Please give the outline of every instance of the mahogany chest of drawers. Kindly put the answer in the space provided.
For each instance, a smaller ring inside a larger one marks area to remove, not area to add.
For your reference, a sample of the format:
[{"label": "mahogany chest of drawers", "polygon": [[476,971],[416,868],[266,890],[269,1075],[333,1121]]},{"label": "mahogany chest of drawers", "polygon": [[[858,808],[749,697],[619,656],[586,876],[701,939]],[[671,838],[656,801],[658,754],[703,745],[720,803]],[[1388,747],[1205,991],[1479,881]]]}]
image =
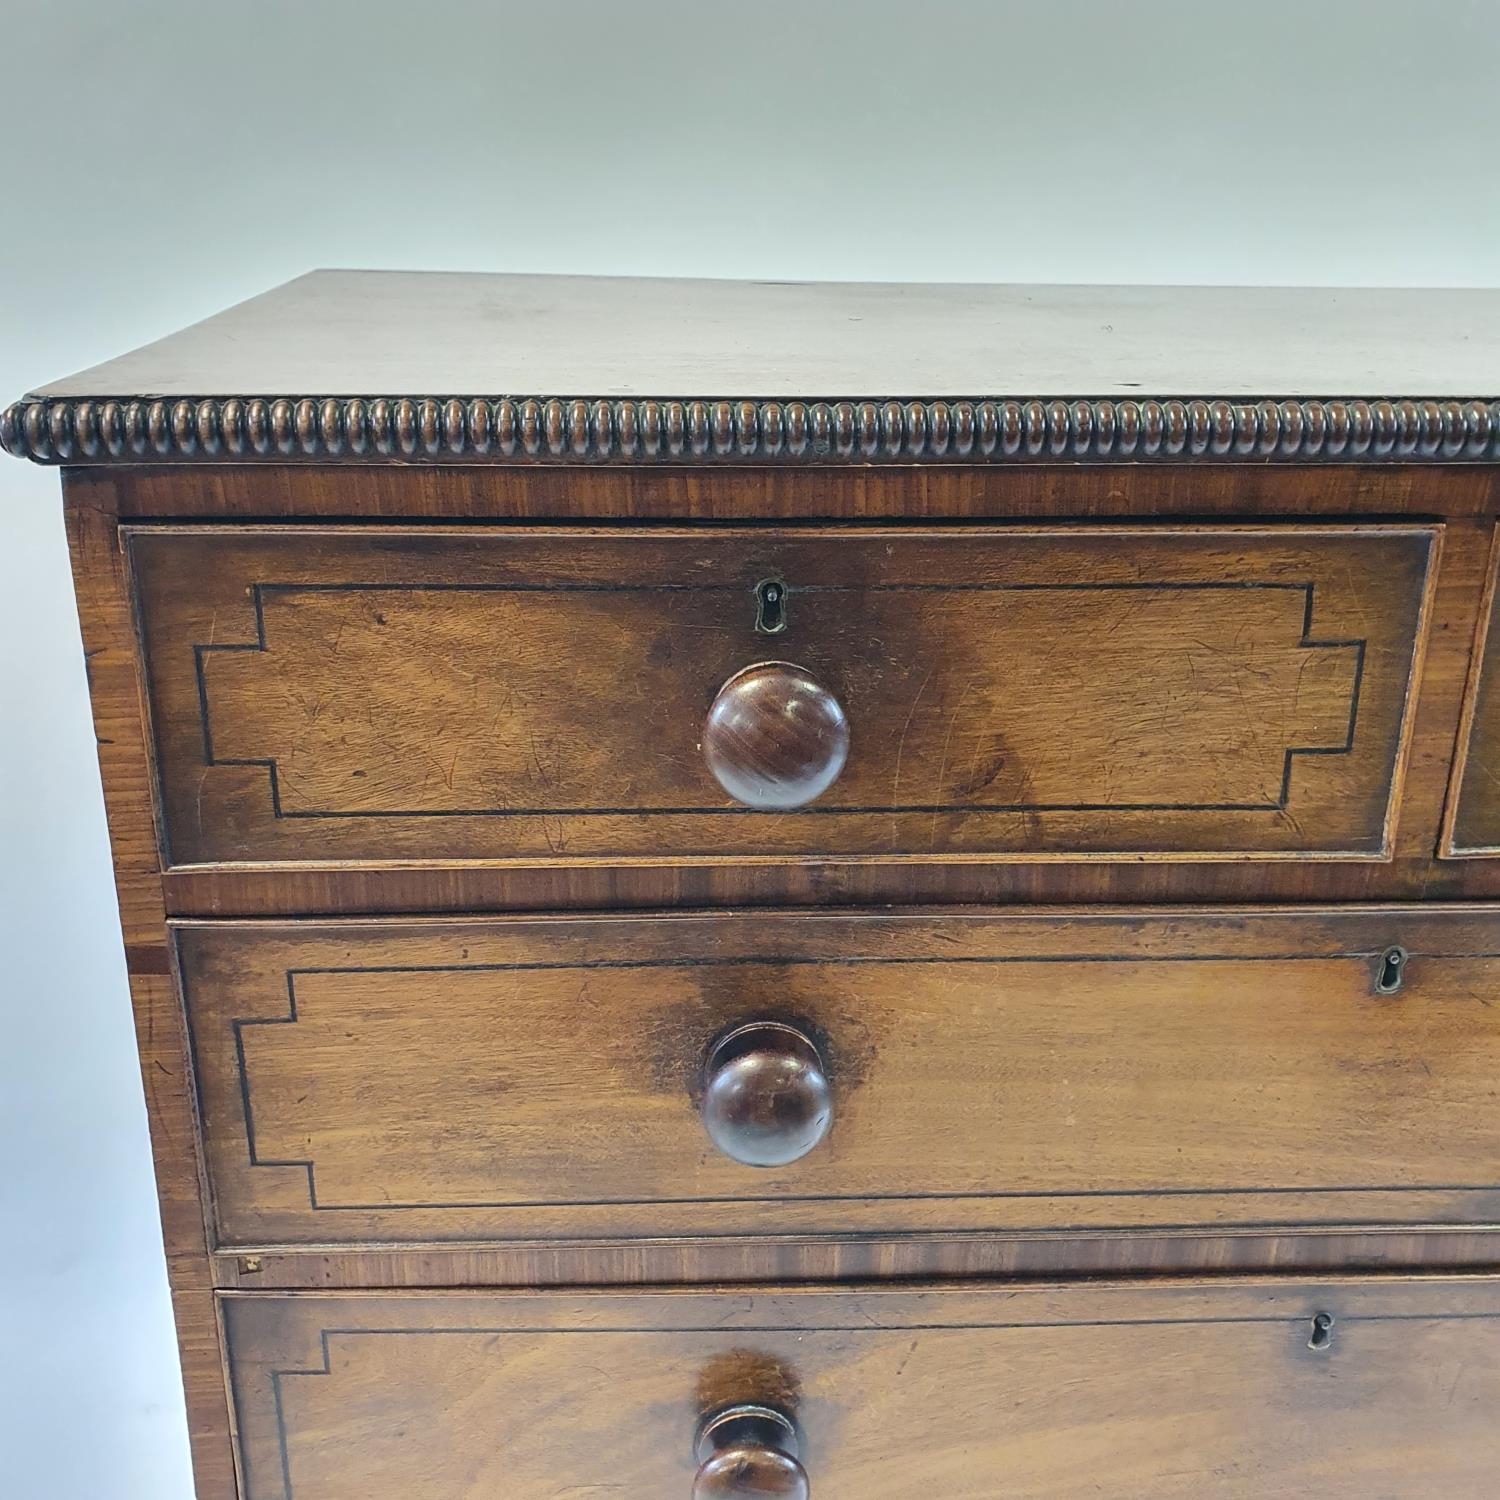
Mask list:
[{"label": "mahogany chest of drawers", "polygon": [[806,1497],[1492,1497],[1500,1486],[1500,646],[1492,620],[1500,507],[1500,293],[828,286],[322,272],[16,403],[0,419],[4,448],[62,469],[202,1500],[549,1500],[559,1496]]}]

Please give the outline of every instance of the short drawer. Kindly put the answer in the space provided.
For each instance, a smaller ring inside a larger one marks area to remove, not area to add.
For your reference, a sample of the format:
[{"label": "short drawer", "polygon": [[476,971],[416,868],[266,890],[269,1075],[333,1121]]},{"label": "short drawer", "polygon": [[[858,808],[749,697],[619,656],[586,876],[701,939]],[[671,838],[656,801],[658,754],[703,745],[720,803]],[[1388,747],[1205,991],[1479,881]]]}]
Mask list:
[{"label": "short drawer", "polygon": [[248,1295],[223,1299],[246,1500],[552,1500],[561,1496],[903,1500],[920,1493],[956,1500],[1071,1500],[1096,1493],[1120,1500],[1258,1500],[1319,1495],[1332,1500],[1490,1500],[1500,1471],[1500,1283],[1476,1279],[1043,1286],[924,1290],[594,1294]]},{"label": "short drawer", "polygon": [[1069,856],[1379,858],[1387,856],[1440,528],[1418,525],[565,531],[516,528],[128,528],[168,856],[171,864],[517,862],[534,864],[763,861],[789,858],[979,860]]},{"label": "short drawer", "polygon": [[1448,858],[1500,858],[1500,694],[1500,610],[1496,606],[1500,583],[1500,530],[1496,531],[1491,550],[1490,562],[1450,789],[1441,853]]},{"label": "short drawer", "polygon": [[769,914],[286,924],[179,924],[176,929],[219,1243],[226,1248],[574,1239],[890,1233],[1487,1224],[1500,1216],[1500,917],[1477,909],[904,915]]}]

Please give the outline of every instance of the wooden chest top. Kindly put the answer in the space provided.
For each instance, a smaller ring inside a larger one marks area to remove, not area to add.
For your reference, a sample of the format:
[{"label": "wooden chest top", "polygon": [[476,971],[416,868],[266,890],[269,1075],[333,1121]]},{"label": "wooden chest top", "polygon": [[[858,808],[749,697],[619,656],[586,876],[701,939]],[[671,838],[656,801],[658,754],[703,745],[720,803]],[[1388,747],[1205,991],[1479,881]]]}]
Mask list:
[{"label": "wooden chest top", "polygon": [[1500,291],[894,285],[326,271],[310,274],[134,353],[37,390],[0,418],[0,447],[48,462],[411,462],[759,464],[942,462],[1486,460],[1500,453]]}]

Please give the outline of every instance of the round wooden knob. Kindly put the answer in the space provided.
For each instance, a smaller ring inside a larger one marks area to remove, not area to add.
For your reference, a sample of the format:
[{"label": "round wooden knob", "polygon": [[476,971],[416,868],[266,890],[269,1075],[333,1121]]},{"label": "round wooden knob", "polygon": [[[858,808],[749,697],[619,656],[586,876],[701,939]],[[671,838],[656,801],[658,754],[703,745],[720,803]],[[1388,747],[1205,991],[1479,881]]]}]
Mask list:
[{"label": "round wooden knob", "polygon": [[848,720],[838,700],[802,667],[779,661],[754,664],[729,677],[715,697],[703,729],[702,750],[709,769],[729,796],[746,806],[761,809],[789,809],[809,803],[825,792],[839,776],[847,759],[850,737]]},{"label": "round wooden knob", "polygon": [[831,1090],[822,1058],[812,1040],[795,1027],[779,1022],[752,1022],[736,1029],[716,1043],[706,1064],[701,1114],[709,1138],[721,1153],[745,1165],[763,1167],[786,1165],[808,1154],[828,1133],[833,1115]]},{"label": "round wooden knob", "polygon": [[693,1486],[693,1500],[808,1500],[810,1489],[807,1473],[798,1458],[799,1444],[796,1427],[791,1418],[775,1408],[747,1404],[731,1407],[710,1415],[700,1425],[694,1453],[700,1464]]}]

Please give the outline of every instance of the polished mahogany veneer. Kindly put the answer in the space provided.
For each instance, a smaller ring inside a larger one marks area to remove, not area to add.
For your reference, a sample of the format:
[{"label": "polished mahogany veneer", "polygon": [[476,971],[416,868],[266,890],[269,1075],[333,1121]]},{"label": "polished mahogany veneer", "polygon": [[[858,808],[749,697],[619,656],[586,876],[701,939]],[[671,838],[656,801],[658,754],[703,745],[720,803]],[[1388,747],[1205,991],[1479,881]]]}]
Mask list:
[{"label": "polished mahogany veneer", "polygon": [[946,1497],[1483,1497],[1500,1488],[1500,1006],[1500,625],[1500,293],[1130,288],[887,287],[318,273],[0,412],[0,447],[64,469],[65,494],[201,1500],[538,1500],[609,1492],[708,1500]]}]

